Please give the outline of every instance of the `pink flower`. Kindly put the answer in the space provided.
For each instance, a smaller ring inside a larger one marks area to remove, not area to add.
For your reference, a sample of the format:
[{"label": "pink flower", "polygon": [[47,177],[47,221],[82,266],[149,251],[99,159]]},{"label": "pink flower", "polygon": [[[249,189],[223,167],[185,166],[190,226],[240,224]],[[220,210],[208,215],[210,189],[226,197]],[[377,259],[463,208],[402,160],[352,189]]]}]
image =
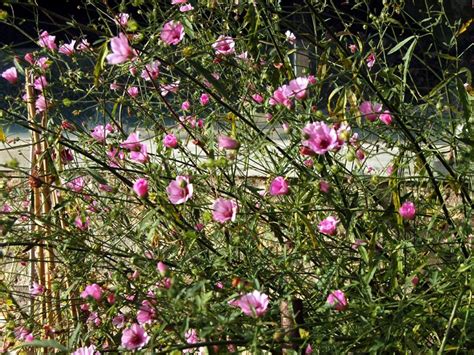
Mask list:
[{"label": "pink flower", "polygon": [[81,52],[86,51],[91,49],[90,46],[90,44],[87,39],[82,39],[80,43],[78,44],[77,49],[77,50]]},{"label": "pink flower", "polygon": [[32,333],[24,327],[22,326],[15,328],[14,332],[15,338],[21,341],[30,342],[34,339]]},{"label": "pink flower", "polygon": [[48,32],[47,31],[43,31],[40,35],[38,43],[39,46],[50,50],[54,50],[57,49],[57,46],[55,42],[55,36],[50,36]]},{"label": "pink flower", "polygon": [[38,96],[35,103],[35,108],[36,108],[38,112],[42,112],[46,111],[48,104],[44,96],[42,95],[38,95]]},{"label": "pink flower", "polygon": [[85,179],[82,177],[77,177],[67,183],[66,186],[66,187],[75,192],[78,193],[82,192],[85,186]]},{"label": "pink flower", "polygon": [[108,157],[110,162],[109,165],[112,167],[119,167],[121,162],[125,157],[125,153],[116,148],[113,147],[106,153]]},{"label": "pink flower", "polygon": [[84,231],[88,229],[90,224],[90,218],[88,217],[87,216],[84,220],[81,216],[77,216],[74,223],[75,223],[75,226],[80,230]]},{"label": "pink flower", "polygon": [[140,144],[140,149],[138,150],[131,151],[129,155],[130,159],[139,163],[145,164],[144,163],[148,162],[147,146],[144,144]]},{"label": "pink flower", "polygon": [[286,41],[292,45],[294,45],[296,42],[296,36],[291,31],[287,30],[285,33],[286,39]]},{"label": "pink flower", "polygon": [[164,25],[160,36],[161,40],[167,44],[172,45],[176,45],[181,42],[185,34],[183,25],[178,21],[173,21],[173,20],[168,22]]},{"label": "pink flower", "polygon": [[237,212],[238,211],[238,207],[237,203],[233,200],[227,200],[223,198],[219,198],[215,200],[212,206],[213,210],[212,214],[213,220],[223,224],[229,221],[235,222]]},{"label": "pink flower", "polygon": [[178,4],[183,4],[187,2],[189,0],[171,0],[171,4],[173,5]]},{"label": "pink flower", "polygon": [[116,17],[115,21],[117,25],[124,27],[126,27],[127,26],[130,15],[126,13],[119,13]]},{"label": "pink flower", "polygon": [[414,203],[410,201],[405,201],[401,206],[399,210],[399,212],[403,219],[413,220],[415,218],[416,212],[415,204]]},{"label": "pink flower", "polygon": [[213,45],[212,43],[212,47],[215,51],[216,55],[221,56],[225,56],[230,55],[235,53],[235,43],[232,37],[221,35]]},{"label": "pink flower", "polygon": [[45,288],[43,285],[36,283],[38,282],[33,282],[32,286],[30,286],[30,295],[33,297],[35,297],[43,294],[45,290]]},{"label": "pink flower", "polygon": [[137,75],[138,70],[135,64],[130,64],[129,67],[129,71],[130,75],[135,76]]},{"label": "pink flower", "polygon": [[365,158],[365,153],[363,149],[359,148],[355,151],[356,156],[359,161],[363,161]]},{"label": "pink flower", "polygon": [[127,89],[127,93],[133,98],[137,97],[139,93],[139,89],[137,87],[133,86],[132,86]]},{"label": "pink flower", "polygon": [[136,52],[130,47],[127,36],[123,33],[120,33],[118,37],[114,37],[110,39],[112,54],[108,54],[106,58],[109,64],[118,64],[123,63],[130,59],[134,58],[136,56]]},{"label": "pink flower", "polygon": [[332,236],[336,234],[337,230],[337,225],[339,221],[335,218],[333,216],[329,216],[318,224],[318,229],[321,233]]},{"label": "pink flower", "polygon": [[303,162],[306,167],[311,168],[314,166],[314,162],[313,159],[309,158],[307,160],[306,158]]},{"label": "pink flower", "polygon": [[258,104],[259,104],[263,103],[264,99],[260,94],[256,93],[257,94],[252,95],[252,99]]},{"label": "pink flower", "polygon": [[43,91],[44,88],[47,87],[48,83],[46,78],[45,76],[41,76],[37,78],[34,81],[33,85],[35,89],[39,91]]},{"label": "pink flower", "polygon": [[328,193],[330,189],[330,184],[327,182],[323,180],[319,182],[319,188],[321,192]]},{"label": "pink flower", "polygon": [[248,61],[249,59],[248,55],[248,51],[245,51],[241,53],[237,55],[236,54],[236,59],[238,59],[244,62]]},{"label": "pink flower", "polygon": [[157,269],[163,277],[164,276],[166,275],[168,270],[168,266],[164,263],[160,261],[157,264]]},{"label": "pink flower", "polygon": [[114,131],[113,127],[109,124],[105,125],[99,125],[94,128],[91,134],[91,135],[96,141],[101,142],[105,142],[106,138],[108,134],[114,132]]},{"label": "pink flower", "polygon": [[382,105],[378,103],[373,103],[369,101],[363,101],[359,107],[359,110],[363,116],[365,116],[368,120],[372,122],[376,120],[382,110]]},{"label": "pink flower", "polygon": [[160,71],[159,68],[161,64],[158,60],[156,60],[151,63],[146,65],[144,70],[142,71],[141,76],[144,79],[148,81],[157,79]]},{"label": "pink flower", "polygon": [[124,315],[120,313],[112,319],[112,323],[115,327],[119,329],[123,327],[124,327],[126,318],[125,317]]},{"label": "pink flower", "polygon": [[175,205],[184,203],[192,197],[193,193],[193,185],[189,182],[189,177],[183,176],[177,176],[175,180],[170,182],[170,183],[166,189],[170,202]]},{"label": "pink flower", "polygon": [[240,308],[242,312],[248,316],[255,317],[261,317],[266,313],[268,309],[269,299],[267,295],[258,291],[259,290],[255,290],[251,293],[245,294],[238,299],[228,303],[232,306]]},{"label": "pink flower", "polygon": [[288,183],[284,177],[280,176],[278,176],[272,181],[270,185],[269,190],[270,195],[275,196],[281,195],[285,195],[289,193],[289,188]]},{"label": "pink flower", "polygon": [[291,128],[288,122],[283,122],[282,125],[282,129],[285,134],[290,134],[291,130]]},{"label": "pink flower", "polygon": [[370,70],[372,68],[375,63],[376,59],[375,55],[374,53],[370,53],[368,57],[366,59],[367,66]]},{"label": "pink flower", "polygon": [[194,344],[199,342],[199,337],[198,337],[196,329],[188,329],[185,334],[186,342],[189,344]]},{"label": "pink flower", "polygon": [[[185,334],[185,338],[187,343],[190,344],[195,344],[201,342],[197,334],[197,330],[195,329],[188,329]],[[183,350],[183,353],[195,353],[195,350],[190,348]],[[199,354],[204,354],[204,349],[206,348],[203,347],[199,348]],[[200,351],[203,350],[202,352]]]},{"label": "pink flower", "polygon": [[386,169],[387,175],[390,175],[388,176],[392,175],[395,170],[395,167],[392,165],[388,165]]},{"label": "pink flower", "polygon": [[278,105],[278,104],[286,106],[289,110],[292,107],[292,103],[290,99],[292,97],[293,93],[291,89],[286,85],[283,86],[278,88],[274,91],[273,95],[269,100],[269,104],[272,106]]},{"label": "pink flower", "polygon": [[188,4],[184,5],[179,8],[180,12],[187,12],[193,10],[194,8],[191,4]]},{"label": "pink flower", "polygon": [[85,290],[81,293],[80,297],[84,299],[88,298],[89,296],[98,301],[101,299],[103,291],[101,287],[98,284],[94,283],[93,284],[86,286]]},{"label": "pink flower", "polygon": [[380,122],[381,120],[384,124],[389,125],[392,123],[392,117],[389,111],[387,110],[383,112],[385,113],[380,114],[379,116]]},{"label": "pink flower", "polygon": [[209,101],[209,95],[204,93],[200,96],[200,103],[203,107],[204,106],[208,105]]},{"label": "pink flower", "polygon": [[141,147],[141,143],[139,139],[139,133],[134,132],[129,135],[127,139],[121,143],[120,142],[120,147],[121,147],[130,151],[139,151]]},{"label": "pink flower", "polygon": [[306,90],[308,86],[309,82],[308,78],[304,77],[299,77],[290,81],[288,86],[297,100],[303,100],[306,96],[307,93]]},{"label": "pink flower", "polygon": [[88,317],[87,322],[92,324],[98,327],[102,322],[97,312],[91,312]]},{"label": "pink flower", "polygon": [[64,44],[60,46],[58,52],[67,56],[70,56],[74,54],[75,50],[75,48],[76,40],[72,40],[69,44],[64,43]]},{"label": "pink flower", "polygon": [[240,146],[240,142],[230,137],[223,135],[222,135],[218,137],[218,145],[220,149],[238,149]]},{"label": "pink flower", "polygon": [[175,135],[173,134],[168,134],[164,137],[163,142],[163,143],[166,148],[170,148],[173,149],[177,147],[178,145],[178,141]]},{"label": "pink flower", "polygon": [[301,143],[315,153],[322,155],[331,150],[338,147],[338,139],[336,130],[334,128],[330,128],[323,122],[316,122],[307,124],[304,128],[303,132],[307,139]]},{"label": "pink flower", "polygon": [[35,66],[39,67],[40,69],[45,70],[50,67],[50,62],[49,62],[47,57],[42,57],[35,61]]},{"label": "pink flower", "polygon": [[172,284],[171,278],[167,277],[165,277],[157,284],[157,288],[158,287],[166,289],[170,289]]},{"label": "pink flower", "polygon": [[35,63],[34,57],[32,53],[30,52],[29,52],[25,54],[24,59],[27,62],[32,65]]},{"label": "pink flower", "polygon": [[[7,203],[4,203],[0,209],[0,213],[9,213],[13,211],[12,207]],[[29,207],[29,203],[28,201],[28,205]]]},{"label": "pink flower", "polygon": [[156,312],[152,305],[148,300],[143,300],[139,310],[137,314],[137,320],[139,324],[147,324],[152,322],[156,315]]},{"label": "pink flower", "polygon": [[114,90],[113,91],[120,89],[121,86],[115,82],[114,82],[110,84],[110,90]]},{"label": "pink flower", "polygon": [[96,347],[95,345],[91,345],[87,347],[82,347],[75,350],[72,354],[73,355],[100,355],[100,352],[96,351]]},{"label": "pink flower", "polygon": [[339,290],[334,290],[336,291],[331,292],[327,298],[327,303],[332,306],[338,311],[344,311],[348,306],[348,302],[343,291]]},{"label": "pink flower", "polygon": [[12,67],[2,72],[1,76],[11,84],[15,84],[17,82],[18,76],[17,71],[15,67]]},{"label": "pink flower", "polygon": [[182,101],[181,108],[184,111],[188,111],[190,109],[191,105],[189,101],[187,100],[183,102]]},{"label": "pink flower", "polygon": [[121,346],[128,350],[132,350],[141,348],[147,344],[150,338],[143,328],[137,324],[133,324],[131,327],[123,331],[121,339]]},{"label": "pink flower", "polygon": [[353,53],[354,53],[358,50],[357,45],[353,44],[350,44],[349,47],[350,52]]},{"label": "pink flower", "polygon": [[134,182],[133,187],[134,192],[141,198],[143,198],[147,196],[148,192],[148,180],[144,178],[139,178]]},{"label": "pink flower", "polygon": [[160,91],[162,96],[166,96],[169,92],[173,93],[177,93],[179,89],[179,87],[180,81],[178,80],[174,82],[166,85],[162,85],[160,88]]}]

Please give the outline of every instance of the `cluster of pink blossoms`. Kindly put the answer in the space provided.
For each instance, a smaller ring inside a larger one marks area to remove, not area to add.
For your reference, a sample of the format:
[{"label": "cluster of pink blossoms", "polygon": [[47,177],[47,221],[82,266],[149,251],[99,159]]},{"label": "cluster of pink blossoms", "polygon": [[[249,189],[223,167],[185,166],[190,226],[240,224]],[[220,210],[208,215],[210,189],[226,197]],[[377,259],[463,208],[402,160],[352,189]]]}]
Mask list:
[{"label": "cluster of pink blossoms", "polygon": [[383,108],[382,109],[382,104],[368,101],[364,101],[359,105],[359,110],[363,116],[367,119],[372,122],[379,118],[384,124],[389,125],[392,123],[392,117],[390,111],[386,110],[382,112]]},{"label": "cluster of pink blossoms", "polygon": [[294,98],[297,100],[304,100],[307,96],[307,90],[309,85],[316,83],[315,77],[311,75],[307,77],[299,77],[290,81],[288,85],[284,85],[278,88],[274,91],[273,95],[269,100],[269,104],[272,106],[281,105],[285,106],[290,110],[293,104],[292,98]]},{"label": "cluster of pink blossoms", "polygon": [[[137,132],[133,132],[128,136],[126,140],[120,143],[120,147],[129,153],[128,156],[131,160],[141,164],[147,163],[149,159],[147,145],[139,140],[139,135]],[[104,125],[98,125],[92,130],[91,135],[97,142],[105,143],[108,135],[115,132],[115,128],[109,124]],[[110,166],[114,167],[118,167],[121,159],[122,161],[125,157],[125,153],[120,149],[112,147],[107,153],[110,161]]]},{"label": "cluster of pink blossoms", "polygon": [[[35,78],[33,86],[35,90],[40,91],[36,98],[35,107],[38,112],[42,112],[46,110],[49,104],[43,93],[44,89],[48,84],[46,77],[42,75]],[[56,42],[56,36],[51,36],[47,31],[43,31],[39,36],[38,45],[50,51],[54,51],[58,49]],[[45,71],[49,66],[50,64],[47,57],[41,57],[36,60],[31,52],[24,55],[24,60],[31,65],[37,68],[41,71]],[[10,67],[1,73],[1,76],[11,84],[16,84],[18,80],[18,73],[16,67]],[[76,40],[72,40],[69,44],[62,44],[59,48],[58,52],[69,56],[75,52],[75,48]],[[77,47],[77,51],[83,51],[89,48],[89,44],[86,39],[83,39]],[[26,102],[26,94],[22,96]]]},{"label": "cluster of pink blossoms", "polygon": [[129,158],[134,161],[140,163],[146,163],[149,159],[148,157],[147,146],[139,140],[139,134],[134,132],[129,135],[127,139],[120,144],[120,147],[129,151]]}]

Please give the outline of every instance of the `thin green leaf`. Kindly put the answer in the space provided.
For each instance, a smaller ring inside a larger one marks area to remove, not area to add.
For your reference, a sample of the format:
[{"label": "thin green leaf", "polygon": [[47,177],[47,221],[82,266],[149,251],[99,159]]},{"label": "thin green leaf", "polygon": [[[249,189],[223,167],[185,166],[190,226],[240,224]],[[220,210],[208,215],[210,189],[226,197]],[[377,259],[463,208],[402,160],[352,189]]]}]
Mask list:
[{"label": "thin green leaf", "polygon": [[62,352],[68,352],[68,348],[56,341],[56,340],[49,339],[47,340],[34,340],[30,342],[26,342],[21,344],[13,349],[13,350],[22,348],[26,347],[43,348],[52,348],[60,350]]},{"label": "thin green leaf", "polygon": [[108,42],[104,42],[101,47],[97,61],[95,65],[93,73],[94,75],[94,84],[95,86],[99,86],[100,82],[100,76],[105,66],[105,59],[108,52]]},{"label": "thin green leaf", "polygon": [[68,341],[68,344],[69,348],[73,348],[76,344],[78,338],[82,327],[82,323],[78,323],[71,336]]},{"label": "thin green leaf", "polygon": [[410,68],[410,63],[413,55],[414,49],[417,43],[417,37],[415,37],[415,38],[409,47],[403,58],[404,63],[403,76],[402,90],[401,101],[403,101],[406,84],[406,80],[408,72],[409,66]]},{"label": "thin green leaf", "polygon": [[[390,55],[396,52],[400,49],[411,40],[416,37],[412,35],[412,36],[409,37],[405,39],[401,42],[399,43],[388,52],[388,55]],[[416,39],[415,40],[416,42]]]}]

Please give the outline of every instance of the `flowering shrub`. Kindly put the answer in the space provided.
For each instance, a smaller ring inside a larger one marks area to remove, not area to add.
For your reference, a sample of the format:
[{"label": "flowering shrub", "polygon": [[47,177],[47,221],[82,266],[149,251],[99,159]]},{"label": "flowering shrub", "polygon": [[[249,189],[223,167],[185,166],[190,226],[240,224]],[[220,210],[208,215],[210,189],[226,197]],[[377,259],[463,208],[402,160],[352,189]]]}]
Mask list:
[{"label": "flowering shrub", "polygon": [[[67,32],[66,23],[48,26],[36,6],[20,2],[0,12],[3,23],[24,32],[14,10],[24,5],[38,15],[32,50],[22,55],[13,48],[3,58],[2,80],[8,85],[0,109],[4,129],[0,133],[5,152],[14,154],[19,147],[32,147],[28,159],[10,158],[3,164],[1,214],[2,277],[1,281],[2,351],[43,347],[76,354],[134,351],[165,353],[196,352],[339,352],[464,351],[473,347],[472,296],[472,161],[473,155],[470,71],[462,65],[466,54],[458,45],[469,25],[450,21],[441,2],[431,5],[421,28],[410,15],[413,9],[399,1],[385,2],[376,10],[366,1],[350,1],[344,5],[308,0],[291,8],[272,1],[171,0],[166,2],[134,0],[115,6],[97,0],[80,7],[92,20],[77,26],[80,32]],[[432,78],[423,84],[418,73],[422,65]],[[26,130],[28,137],[16,137],[15,126]],[[437,38],[439,30],[450,38]]]}]

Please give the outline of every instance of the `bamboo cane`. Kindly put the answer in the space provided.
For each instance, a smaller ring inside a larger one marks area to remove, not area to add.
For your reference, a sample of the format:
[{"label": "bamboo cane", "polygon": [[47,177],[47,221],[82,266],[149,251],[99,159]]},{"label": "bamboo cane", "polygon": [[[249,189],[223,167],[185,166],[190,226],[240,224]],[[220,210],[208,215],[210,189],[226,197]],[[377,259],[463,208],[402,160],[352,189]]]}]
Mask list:
[{"label": "bamboo cane", "polygon": [[[27,69],[25,72],[25,84],[27,103],[28,120],[33,129],[31,130],[32,148],[31,161],[30,184],[32,188],[32,209],[35,222],[32,225],[32,233],[39,232],[41,229],[37,222],[41,216],[41,194],[40,189],[41,181],[39,177],[40,167],[38,156],[41,152],[40,135],[36,128],[37,128],[35,120],[36,111],[35,106],[35,96],[33,88],[33,82],[34,80],[33,73]],[[40,284],[45,285],[45,271],[44,250],[42,246],[38,246],[37,271],[37,276],[33,265],[32,281],[38,277]],[[42,323],[45,324],[47,312],[45,300],[43,297],[41,305],[41,315]],[[32,259],[33,261],[36,247],[32,248]],[[32,300],[32,309],[34,312],[34,303]]]}]

